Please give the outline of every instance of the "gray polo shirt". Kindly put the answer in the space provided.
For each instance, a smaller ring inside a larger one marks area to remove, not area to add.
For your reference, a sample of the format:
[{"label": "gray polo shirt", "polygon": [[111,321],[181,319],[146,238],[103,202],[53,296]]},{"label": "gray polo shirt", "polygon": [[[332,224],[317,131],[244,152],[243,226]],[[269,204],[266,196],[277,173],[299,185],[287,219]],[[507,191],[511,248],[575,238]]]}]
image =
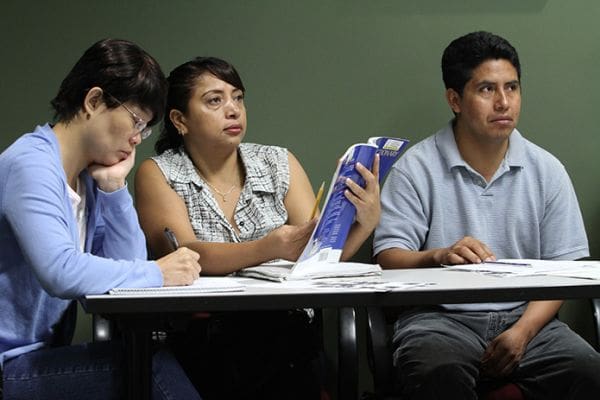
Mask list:
[{"label": "gray polo shirt", "polygon": [[[516,129],[511,133],[507,155],[489,183],[461,158],[454,137],[452,128],[449,123],[445,128],[410,148],[393,167],[383,187],[381,196],[382,216],[374,236],[374,255],[390,248],[399,248],[417,251],[450,246],[465,236],[471,236],[487,244],[498,258],[564,259],[571,260],[589,255],[586,233],[578,203],[571,181],[563,165],[553,155],[527,140]],[[472,305],[446,306],[455,309],[507,309],[521,303],[499,303]]]}]

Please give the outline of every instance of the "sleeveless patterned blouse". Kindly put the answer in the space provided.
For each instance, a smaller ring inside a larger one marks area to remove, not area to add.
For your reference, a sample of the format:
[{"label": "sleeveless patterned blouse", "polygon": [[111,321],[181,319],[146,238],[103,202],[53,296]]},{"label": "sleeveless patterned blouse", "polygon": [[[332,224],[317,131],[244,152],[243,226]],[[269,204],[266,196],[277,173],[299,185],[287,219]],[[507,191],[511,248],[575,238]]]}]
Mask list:
[{"label": "sleeveless patterned blouse", "polygon": [[237,148],[245,170],[245,179],[244,186],[234,212],[234,219],[239,230],[239,235],[226,218],[205,181],[196,171],[192,162],[183,147],[176,150],[170,149],[158,156],[152,157],[166,178],[169,184],[185,202],[192,226],[197,239],[206,242],[242,242],[260,239],[273,230],[285,224],[288,218],[287,211],[284,205],[284,200],[289,188],[289,169],[287,148],[247,143],[243,143]]}]

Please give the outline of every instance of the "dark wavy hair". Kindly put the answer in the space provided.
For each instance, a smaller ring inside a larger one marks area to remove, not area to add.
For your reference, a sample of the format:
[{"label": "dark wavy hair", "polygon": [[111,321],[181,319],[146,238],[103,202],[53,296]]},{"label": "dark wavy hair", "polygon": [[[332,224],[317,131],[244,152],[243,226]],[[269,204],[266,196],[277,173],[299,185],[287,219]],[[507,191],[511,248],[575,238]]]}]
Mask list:
[{"label": "dark wavy hair", "polygon": [[516,49],[505,39],[492,33],[481,31],[470,33],[456,39],[449,44],[445,50],[442,57],[442,71],[444,84],[447,89],[452,89],[461,95],[466,84],[472,77],[472,71],[485,61],[490,60],[504,59],[510,62],[517,70],[519,81],[521,76],[521,69],[518,55]]},{"label": "dark wavy hair", "polygon": [[197,57],[172,70],[167,79],[168,85],[168,91],[166,105],[164,115],[164,121],[160,136],[155,144],[155,150],[158,155],[169,149],[176,149],[183,145],[183,139],[170,119],[169,115],[170,111],[174,109],[178,110],[184,114],[188,113],[188,105],[195,89],[198,78],[205,73],[209,73],[235,87],[245,93],[245,88],[239,75],[235,68],[228,62],[218,58],[212,57]]},{"label": "dark wavy hair", "polygon": [[85,97],[90,89],[97,86],[114,97],[104,95],[104,101],[108,108],[114,108],[120,105],[115,99],[124,102],[130,102],[152,113],[153,118],[148,125],[153,125],[162,119],[164,108],[166,92],[166,79],[157,61],[140,47],[130,41],[118,39],[104,39],[97,42],[87,49],[63,81],[55,98],[50,102],[55,112],[55,120],[61,122],[70,122],[81,109]]}]

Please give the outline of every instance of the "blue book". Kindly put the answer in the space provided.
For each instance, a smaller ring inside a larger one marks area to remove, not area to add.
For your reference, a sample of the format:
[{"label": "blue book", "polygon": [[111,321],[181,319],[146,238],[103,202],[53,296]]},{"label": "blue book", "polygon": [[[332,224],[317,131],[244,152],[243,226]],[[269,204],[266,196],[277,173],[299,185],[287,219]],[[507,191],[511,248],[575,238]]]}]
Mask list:
[{"label": "blue book", "polygon": [[365,143],[352,145],[343,155],[333,175],[320,218],[305,249],[297,261],[297,265],[306,262],[339,262],[344,245],[356,214],[356,209],[353,204],[348,201],[344,194],[347,187],[345,182],[347,177],[364,187],[365,181],[355,167],[357,161],[371,170],[376,153],[380,155],[380,170],[379,179],[381,183],[393,165],[398,159],[408,144],[407,140],[388,137],[372,137]]}]

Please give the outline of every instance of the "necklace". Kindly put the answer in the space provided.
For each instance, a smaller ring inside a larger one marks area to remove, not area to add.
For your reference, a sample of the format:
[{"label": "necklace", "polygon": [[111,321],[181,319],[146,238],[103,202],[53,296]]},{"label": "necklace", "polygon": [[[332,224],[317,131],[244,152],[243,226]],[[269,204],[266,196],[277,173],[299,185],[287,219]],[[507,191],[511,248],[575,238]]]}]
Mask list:
[{"label": "necklace", "polygon": [[227,198],[225,197],[232,193],[236,186],[235,184],[231,186],[229,190],[226,193],[222,192],[213,185],[210,183],[208,181],[200,171],[198,167],[192,162],[196,171],[198,174],[211,189],[217,194],[221,196],[223,203],[227,203]]},{"label": "necklace", "polygon": [[235,185],[232,185],[228,191],[224,193],[211,184],[205,179],[204,179],[206,184],[215,192],[222,197],[223,202],[226,203],[227,203],[227,201],[226,196],[230,194],[232,194],[231,193],[235,187]]}]

